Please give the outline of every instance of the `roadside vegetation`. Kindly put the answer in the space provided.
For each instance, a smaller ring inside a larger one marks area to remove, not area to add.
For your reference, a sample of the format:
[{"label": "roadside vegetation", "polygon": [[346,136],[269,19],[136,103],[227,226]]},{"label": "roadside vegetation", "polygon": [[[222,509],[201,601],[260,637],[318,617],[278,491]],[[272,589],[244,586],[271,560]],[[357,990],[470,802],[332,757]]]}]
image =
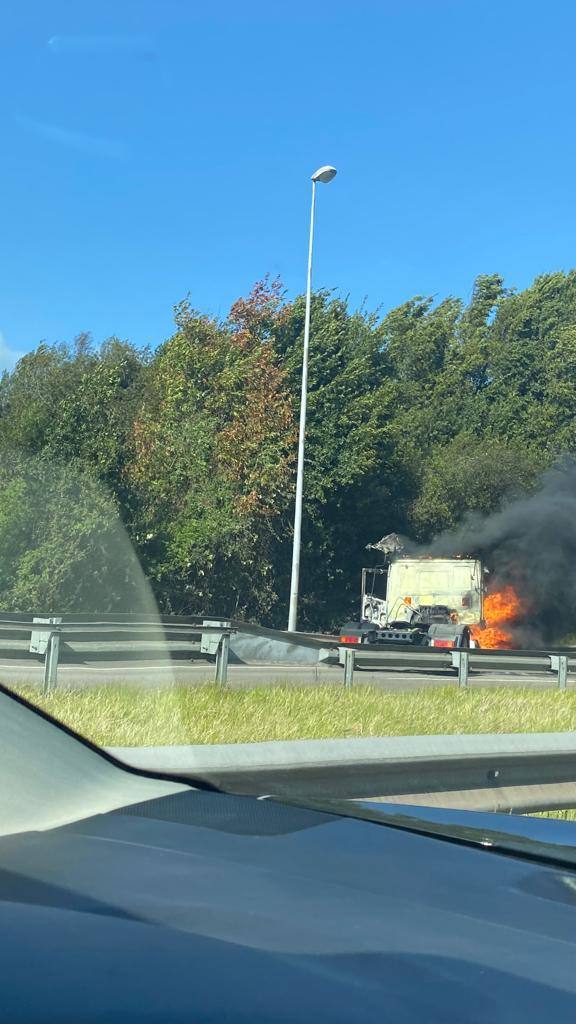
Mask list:
[{"label": "roadside vegetation", "polygon": [[[304,315],[304,298],[287,299],[279,283],[263,281],[220,318],[208,317],[185,302],[177,307],[172,337],[152,339],[149,351],[114,337],[98,348],[83,334],[70,345],[40,345],[0,379],[0,609],[44,614],[145,611],[144,590],[121,546],[115,524],[123,523],[162,612],[169,614],[219,614],[284,627],[287,614]],[[576,452],[576,271],[543,275],[517,293],[497,274],[478,276],[468,303],[454,297],[414,297],[390,311],[354,310],[337,294],[322,290],[313,295],[300,612],[300,628],[331,632],[357,608],[359,575],[367,544],[394,530],[423,542],[460,523],[468,513],[491,514],[509,499],[533,490],[543,471],[561,455]]]},{"label": "roadside vegetation", "polygon": [[84,690],[59,690],[46,696],[33,689],[20,689],[22,695],[100,746],[245,743],[289,739],[481,733],[560,732],[576,730],[576,691],[538,691],[506,688],[476,691],[471,688],[465,694],[452,686],[397,693],[361,685],[348,691],[332,686],[306,687],[283,686],[259,687],[248,690],[222,689],[215,686],[139,689],[127,684],[116,688],[109,686]]}]

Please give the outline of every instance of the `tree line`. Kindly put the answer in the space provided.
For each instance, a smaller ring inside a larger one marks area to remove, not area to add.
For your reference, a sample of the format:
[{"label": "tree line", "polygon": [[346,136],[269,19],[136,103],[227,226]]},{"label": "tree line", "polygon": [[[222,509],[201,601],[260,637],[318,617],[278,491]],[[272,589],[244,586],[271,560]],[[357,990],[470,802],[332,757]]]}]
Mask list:
[{"label": "tree line", "polygon": [[[206,316],[185,301],[176,308],[174,335],[152,350],[113,337],[98,348],[83,334],[71,344],[39,345],[0,380],[0,607],[5,610],[110,611],[129,601],[133,580],[119,556],[116,522],[120,518],[163,612],[177,614],[219,613],[285,627],[290,570],[298,414],[305,304],[303,297],[287,300],[279,283],[265,280],[233,305],[225,320]],[[468,511],[492,512],[506,500],[531,489],[547,466],[576,447],[576,271],[539,276],[524,292],[508,289],[499,274],[478,277],[470,299],[416,297],[385,314],[352,309],[346,300],[326,290],[313,295],[305,475],[300,625],[312,629],[334,629],[355,609],[366,544],[393,530],[423,542],[457,524]]]}]

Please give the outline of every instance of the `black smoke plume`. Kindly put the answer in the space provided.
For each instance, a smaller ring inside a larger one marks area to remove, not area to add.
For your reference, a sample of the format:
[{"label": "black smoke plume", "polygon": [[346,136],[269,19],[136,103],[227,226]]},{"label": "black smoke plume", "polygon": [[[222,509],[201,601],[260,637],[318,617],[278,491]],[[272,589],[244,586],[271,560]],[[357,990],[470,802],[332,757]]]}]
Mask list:
[{"label": "black smoke plume", "polygon": [[565,457],[544,473],[534,492],[504,504],[500,511],[488,516],[469,514],[459,527],[438,537],[426,549],[427,554],[438,556],[460,555],[480,558],[490,571],[488,591],[500,589],[503,585],[512,584],[525,606],[523,619],[514,631],[515,646],[536,647],[565,638],[567,634],[576,632],[576,462],[571,458]]}]

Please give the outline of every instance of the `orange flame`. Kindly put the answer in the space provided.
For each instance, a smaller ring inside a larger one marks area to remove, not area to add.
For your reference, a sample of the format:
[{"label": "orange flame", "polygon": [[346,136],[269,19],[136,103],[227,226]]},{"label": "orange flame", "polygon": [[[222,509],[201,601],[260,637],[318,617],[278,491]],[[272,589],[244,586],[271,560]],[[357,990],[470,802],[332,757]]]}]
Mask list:
[{"label": "orange flame", "polygon": [[486,624],[485,629],[478,626],[472,627],[472,635],[482,648],[513,648],[513,637],[511,632],[504,628],[507,624],[513,624],[521,618],[525,610],[523,604],[512,586],[508,585],[503,590],[486,596],[484,603],[484,617]]}]

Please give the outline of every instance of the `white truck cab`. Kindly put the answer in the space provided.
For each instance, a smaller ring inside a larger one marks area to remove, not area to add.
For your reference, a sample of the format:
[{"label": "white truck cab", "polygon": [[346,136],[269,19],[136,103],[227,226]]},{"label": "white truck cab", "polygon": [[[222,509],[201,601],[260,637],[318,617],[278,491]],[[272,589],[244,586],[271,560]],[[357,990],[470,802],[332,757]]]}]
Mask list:
[{"label": "white truck cab", "polygon": [[374,569],[364,569],[362,575],[362,618],[380,628],[396,623],[410,623],[416,613],[425,609],[448,608],[451,622],[472,625],[481,624],[483,616],[483,568],[478,560],[462,558],[415,558],[406,557],[396,559],[387,566]]}]

